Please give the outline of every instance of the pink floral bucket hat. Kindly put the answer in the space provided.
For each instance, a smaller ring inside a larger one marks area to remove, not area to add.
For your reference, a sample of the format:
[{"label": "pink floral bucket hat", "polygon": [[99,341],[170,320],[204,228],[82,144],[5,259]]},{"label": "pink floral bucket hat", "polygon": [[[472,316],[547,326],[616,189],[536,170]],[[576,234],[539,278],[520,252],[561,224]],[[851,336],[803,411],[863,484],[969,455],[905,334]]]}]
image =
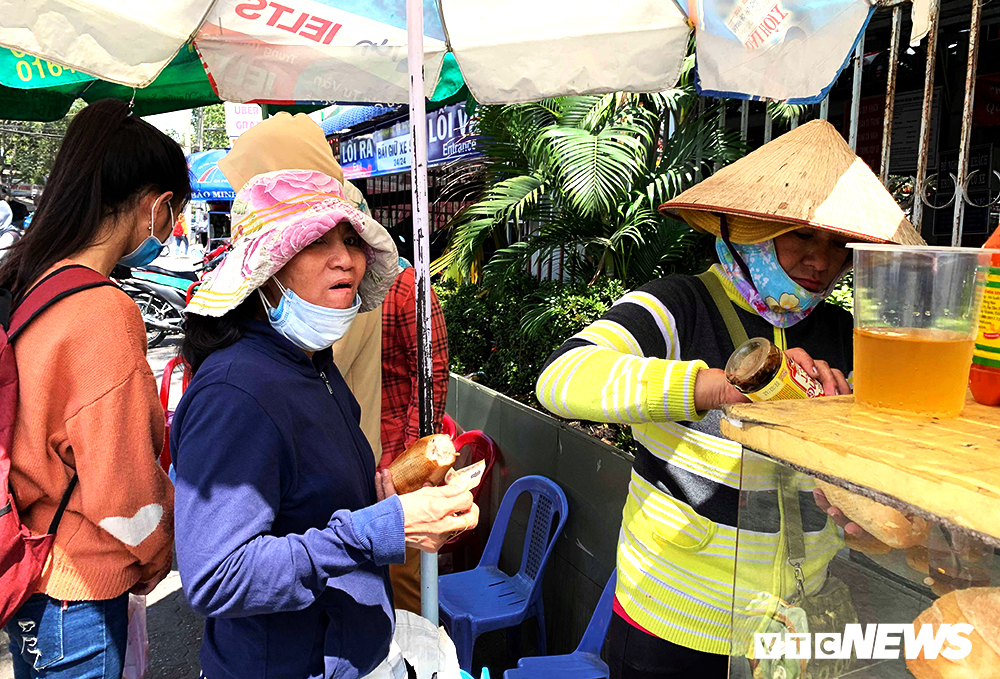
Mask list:
[{"label": "pink floral bucket hat", "polygon": [[365,243],[367,268],[359,287],[362,313],[374,309],[382,302],[399,271],[397,250],[389,232],[345,195],[345,189],[338,180],[319,172],[307,170],[282,170],[254,176],[237,194],[231,211],[233,248],[221,265],[206,277],[186,308],[186,312],[207,316],[221,316],[238,306],[252,292],[261,286],[298,253],[343,221],[349,221]]}]

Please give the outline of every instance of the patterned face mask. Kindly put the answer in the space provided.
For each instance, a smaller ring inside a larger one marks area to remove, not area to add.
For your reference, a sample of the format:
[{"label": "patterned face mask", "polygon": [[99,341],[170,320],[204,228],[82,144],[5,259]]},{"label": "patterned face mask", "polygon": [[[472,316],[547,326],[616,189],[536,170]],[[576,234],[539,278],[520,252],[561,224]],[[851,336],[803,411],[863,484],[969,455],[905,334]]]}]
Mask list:
[{"label": "patterned face mask", "polygon": [[716,249],[723,270],[742,296],[760,316],[776,327],[785,328],[790,327],[802,320],[831,293],[836,284],[836,279],[827,290],[817,293],[808,291],[789,277],[780,264],[776,253],[773,239],[751,245],[735,244],[731,245],[743,260],[749,270],[752,281],[748,280],[722,239],[717,237]]}]

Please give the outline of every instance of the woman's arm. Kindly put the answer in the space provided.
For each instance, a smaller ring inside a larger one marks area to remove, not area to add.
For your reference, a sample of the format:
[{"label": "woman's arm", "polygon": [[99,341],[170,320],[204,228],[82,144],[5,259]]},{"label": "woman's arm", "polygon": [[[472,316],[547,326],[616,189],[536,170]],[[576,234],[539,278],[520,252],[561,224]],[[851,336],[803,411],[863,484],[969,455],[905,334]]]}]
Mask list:
[{"label": "woman's arm", "polygon": [[178,561],[184,590],[192,606],[202,614],[223,617],[238,617],[303,609],[313,603],[328,585],[349,588],[355,579],[335,577],[351,572],[369,560],[379,565],[403,562],[405,550],[403,510],[399,498],[392,497],[360,511],[336,511],[325,526],[292,535],[270,535],[288,476],[282,473],[282,457],[288,450],[285,438],[253,397],[231,385],[211,385],[197,392],[187,405],[171,444],[176,453],[177,476],[175,506]]},{"label": "woman's arm", "polygon": [[707,365],[702,361],[681,361],[675,316],[655,293],[655,285],[650,285],[625,295],[601,318],[570,339],[554,353],[537,381],[536,392],[539,402],[558,416],[604,422],[637,423],[660,421],[695,421],[701,419],[695,404],[695,384],[699,374]]}]

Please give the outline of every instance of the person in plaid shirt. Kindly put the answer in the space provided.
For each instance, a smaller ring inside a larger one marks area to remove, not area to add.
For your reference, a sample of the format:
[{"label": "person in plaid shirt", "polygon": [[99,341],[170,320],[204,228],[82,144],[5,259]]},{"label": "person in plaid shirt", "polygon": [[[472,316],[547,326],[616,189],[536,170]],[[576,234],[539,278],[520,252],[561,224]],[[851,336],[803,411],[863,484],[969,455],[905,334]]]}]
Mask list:
[{"label": "person in plaid shirt", "polygon": [[[378,468],[385,468],[419,437],[418,377],[415,276],[414,269],[402,258],[399,263],[405,267],[390,289],[383,303],[382,320],[382,396],[381,429],[382,456]],[[449,361],[446,324],[440,303],[431,289],[431,323],[433,364],[434,432],[441,431],[449,379]],[[405,564],[389,566],[396,607],[420,614],[420,579],[419,550],[407,548]]]}]

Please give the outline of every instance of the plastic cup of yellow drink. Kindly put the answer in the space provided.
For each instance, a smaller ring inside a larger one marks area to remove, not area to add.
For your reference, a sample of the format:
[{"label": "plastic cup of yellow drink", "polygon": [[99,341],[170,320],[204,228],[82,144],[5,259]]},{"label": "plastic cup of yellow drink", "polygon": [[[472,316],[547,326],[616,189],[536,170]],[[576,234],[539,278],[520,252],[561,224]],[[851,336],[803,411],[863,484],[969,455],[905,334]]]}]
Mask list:
[{"label": "plastic cup of yellow drink", "polygon": [[965,405],[980,305],[992,251],[973,248],[921,247],[856,243],[850,245],[854,250],[854,391],[857,403],[877,408],[936,417],[958,417]]}]

